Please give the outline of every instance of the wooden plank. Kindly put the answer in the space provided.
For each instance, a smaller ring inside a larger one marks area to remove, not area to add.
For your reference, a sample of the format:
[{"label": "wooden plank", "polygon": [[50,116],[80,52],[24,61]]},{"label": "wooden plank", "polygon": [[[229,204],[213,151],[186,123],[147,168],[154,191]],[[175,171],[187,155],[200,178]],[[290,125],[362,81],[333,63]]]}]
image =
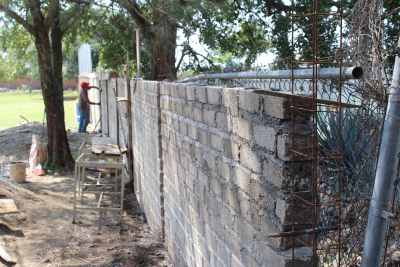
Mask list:
[{"label": "wooden plank", "polygon": [[117,101],[119,102],[128,101],[128,98],[124,97],[117,97]]},{"label": "wooden plank", "polygon": [[99,174],[97,182],[97,185],[100,185],[101,173],[100,171]]},{"label": "wooden plank", "polygon": [[[127,142],[125,132],[122,116],[119,108],[119,104],[117,102],[116,106],[117,110],[117,116],[118,114],[117,121],[119,116],[119,120],[121,123],[121,127],[123,134],[124,139],[124,143],[127,144]],[[115,99],[116,97],[116,101],[118,101],[117,97],[117,93],[115,89],[116,88],[113,88]],[[128,107],[128,114],[130,114],[129,111],[129,104]],[[118,130],[119,128],[119,124],[117,124],[118,126]],[[117,133],[119,137],[119,132],[117,132]]]},{"label": "wooden plank", "polygon": [[86,191],[83,193],[88,194],[88,193],[95,194],[106,194],[115,195],[119,195],[122,193],[118,192],[111,192],[95,191]]},{"label": "wooden plank", "polygon": [[87,162],[77,162],[78,165],[77,166],[89,168],[120,168],[125,166],[125,163],[105,163]]},{"label": "wooden plank", "polygon": [[140,29],[139,27],[136,31],[136,54],[137,60],[136,58],[137,64],[137,78],[141,78],[141,57],[140,40]]},{"label": "wooden plank", "polygon": [[117,156],[121,154],[120,150],[114,138],[109,137],[93,137],[92,140],[92,153],[95,154],[100,154],[104,153],[106,155],[115,155]]},{"label": "wooden plank", "polygon": [[[126,152],[120,148],[122,154],[123,153],[127,153],[128,165],[128,173],[131,183],[133,183],[133,174],[134,170],[133,161],[134,163],[133,156],[133,143],[132,138],[133,134],[132,121],[132,105],[131,99],[132,99],[130,83],[129,74],[130,67],[129,66],[129,54],[127,51],[126,68],[126,84],[127,96],[128,100],[127,107],[128,119],[127,117],[128,135],[127,151]],[[140,54],[138,58],[140,62]],[[139,74],[140,70],[138,70]],[[137,45],[140,46],[140,44]],[[137,82],[136,80],[135,83]]]},{"label": "wooden plank", "polygon": [[94,207],[85,207],[77,206],[76,209],[79,210],[77,209],[84,210],[100,210],[115,211],[119,211],[122,209],[120,208],[114,208],[98,207],[100,208]]},{"label": "wooden plank", "polygon": [[32,122],[30,121],[24,117],[20,115],[19,116],[29,123]]},{"label": "wooden plank", "polygon": [[119,148],[121,152],[121,154],[125,154],[129,151],[128,150],[125,145],[121,144],[119,147]]},{"label": "wooden plank", "polygon": [[103,192],[101,192],[98,203],[97,208],[100,208],[101,203],[103,196]]},{"label": "wooden plank", "polygon": [[74,127],[68,126],[70,125],[65,124],[65,126],[66,128],[78,131],[79,129]]},{"label": "wooden plank", "polygon": [[0,257],[4,259],[7,263],[11,263],[13,264],[18,263],[3,249],[0,245]]},{"label": "wooden plank", "polygon": [[[260,89],[256,89],[251,92],[259,94],[275,96],[280,97],[291,99],[298,100],[312,101],[312,97],[308,95],[304,95],[292,94],[288,92],[278,91],[266,90]],[[325,104],[337,107],[339,107],[339,102],[337,101],[322,99],[317,99],[319,98],[315,99],[316,103]],[[357,105],[351,104],[341,102],[341,107],[346,108],[358,108],[361,106]]]},{"label": "wooden plank", "polygon": [[[122,155],[116,155],[112,156],[112,155],[105,156],[104,153],[97,155],[98,154],[94,154],[90,152],[88,153],[83,153],[86,154],[82,157],[87,158],[93,158],[102,159],[106,158],[115,159],[121,159],[123,158]],[[81,161],[80,156],[79,157],[76,161],[78,161],[78,159]]]},{"label": "wooden plank", "polygon": [[19,213],[19,212],[13,200],[11,199],[0,199],[0,215],[10,214],[14,214]]},{"label": "wooden plank", "polygon": [[84,184],[84,186],[89,187],[98,187],[102,186],[113,187],[117,186],[114,184]]},{"label": "wooden plank", "polygon": [[21,130],[17,130],[6,132],[0,133],[0,137],[10,135],[10,134],[21,133],[30,132],[30,130],[28,129],[19,129]]}]

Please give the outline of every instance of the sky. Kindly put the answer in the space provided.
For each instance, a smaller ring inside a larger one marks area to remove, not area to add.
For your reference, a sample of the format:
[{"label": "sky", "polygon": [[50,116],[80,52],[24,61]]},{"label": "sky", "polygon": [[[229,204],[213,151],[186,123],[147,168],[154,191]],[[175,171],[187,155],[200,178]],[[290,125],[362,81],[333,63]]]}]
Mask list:
[{"label": "sky", "polygon": [[[198,35],[192,35],[190,38],[190,42],[192,46],[196,51],[197,52],[204,55],[208,55],[207,54],[208,47],[199,43]],[[266,65],[274,61],[274,54],[270,52],[268,52],[262,54],[258,56],[254,64],[255,65]],[[177,61],[181,58],[182,52],[182,51],[179,47],[176,52],[176,57]],[[183,39],[183,32],[179,30],[178,35],[182,41]],[[189,59],[190,58],[186,56],[183,61],[183,63],[188,63]]]},{"label": "sky", "polygon": [[[254,64],[255,65],[266,65],[273,62],[274,58],[275,57],[273,53],[269,52],[261,54],[257,57],[257,58]],[[199,41],[198,36],[199,35],[192,35],[190,39],[190,42],[192,46],[197,52],[202,54],[207,55],[207,54],[206,50],[202,47],[208,48],[206,46],[202,46]],[[176,50],[176,54],[177,62],[180,58],[182,53],[181,49]],[[291,0],[283,0],[284,5],[291,5]],[[183,41],[183,33],[181,30],[179,33],[178,31],[178,35]],[[188,62],[189,58],[186,56],[183,62],[189,63]]]}]

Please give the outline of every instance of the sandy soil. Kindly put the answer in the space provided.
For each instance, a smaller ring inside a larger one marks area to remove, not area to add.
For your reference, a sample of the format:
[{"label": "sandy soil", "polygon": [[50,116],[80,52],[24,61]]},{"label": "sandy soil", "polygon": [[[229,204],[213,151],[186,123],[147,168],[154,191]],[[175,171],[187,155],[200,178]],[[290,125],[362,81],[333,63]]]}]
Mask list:
[{"label": "sandy soil", "polygon": [[[0,217],[0,245],[19,263],[12,265],[0,259],[0,266],[146,266],[173,266],[165,249],[154,237],[148,228],[144,214],[140,209],[134,195],[130,194],[125,196],[123,221],[119,223],[119,213],[111,212],[87,211],[78,213],[76,224],[72,224],[73,184],[73,171],[60,169],[58,178],[52,175],[34,176],[27,167],[27,182],[21,184],[11,183],[9,179],[0,178],[0,193],[6,194],[8,198],[13,198],[19,209],[20,214],[6,215]],[[0,157],[3,167],[7,167],[8,162],[17,160],[28,162],[32,134],[40,134],[42,128],[40,123],[20,126],[20,128],[27,129],[31,132],[12,134],[0,138]],[[93,136],[92,134],[82,134],[72,131],[68,135],[72,153],[76,154],[79,145],[85,140]],[[106,204],[117,207],[119,203],[116,199],[109,198],[104,200]],[[96,179],[97,172],[88,172],[88,181]],[[105,172],[103,177],[110,182],[115,174]],[[85,195],[85,199],[90,201],[91,195]]]}]

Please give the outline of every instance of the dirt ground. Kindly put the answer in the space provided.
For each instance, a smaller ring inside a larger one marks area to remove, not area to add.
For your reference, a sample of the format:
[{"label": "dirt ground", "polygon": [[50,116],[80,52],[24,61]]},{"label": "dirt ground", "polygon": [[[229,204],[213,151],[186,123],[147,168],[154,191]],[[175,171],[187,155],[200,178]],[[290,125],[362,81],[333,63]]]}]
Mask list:
[{"label": "dirt ground", "polygon": [[[73,189],[73,181],[74,173],[70,170],[59,170],[59,176],[52,174],[44,176],[34,176],[29,168],[27,168],[27,182],[19,184],[13,183],[3,176],[0,180],[0,192],[14,199],[20,213],[0,216],[0,245],[16,260],[18,264],[8,264],[1,259],[0,266],[77,266],[173,266],[166,251],[163,246],[150,232],[144,214],[140,209],[134,194],[125,195],[123,220],[120,224],[118,212],[94,211],[78,212],[76,225],[72,223]],[[19,125],[18,129],[30,130],[28,132],[11,134],[0,138],[0,161],[3,167],[2,175],[8,176],[7,166],[10,161],[24,161],[28,163],[32,134],[40,134],[42,130],[42,124]],[[79,145],[86,139],[92,138],[93,134],[85,134],[69,131],[68,136],[72,153],[76,155]],[[104,200],[106,204],[116,207],[120,204],[117,199],[110,198]],[[96,179],[97,171],[87,171],[88,181]],[[114,173],[105,171],[104,179],[112,181]],[[84,200],[95,201],[88,196]]]}]

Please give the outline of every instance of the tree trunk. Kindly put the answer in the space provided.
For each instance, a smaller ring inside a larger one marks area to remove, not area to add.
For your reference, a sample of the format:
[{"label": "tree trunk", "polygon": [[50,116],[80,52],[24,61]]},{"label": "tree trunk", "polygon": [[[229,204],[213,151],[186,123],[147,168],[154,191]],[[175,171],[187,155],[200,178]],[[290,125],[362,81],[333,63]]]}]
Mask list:
[{"label": "tree trunk", "polygon": [[[138,27],[141,31],[143,39],[146,43],[150,55],[150,63],[151,67],[150,80],[159,80],[160,73],[165,74],[171,74],[171,78],[172,80],[176,79],[177,70],[175,66],[176,61],[175,57],[175,53],[177,37],[177,25],[159,11],[157,15],[154,12],[158,12],[153,10],[153,21],[146,19],[135,0],[131,2],[120,3],[122,7],[128,11]],[[157,58],[167,58],[171,59],[168,63],[171,67],[167,69],[165,65],[161,72]],[[163,29],[167,23],[169,32],[164,35]],[[159,43],[161,49],[157,50],[157,39],[160,39],[161,43]],[[169,40],[169,52],[167,44],[162,42]],[[157,24],[161,26],[157,29]],[[164,80],[166,77],[162,77]]]},{"label": "tree trunk", "polygon": [[[168,79],[175,80],[177,76],[177,70],[175,66],[176,62],[175,53],[177,37],[177,26],[174,22],[172,25],[169,25],[169,33],[164,33],[162,27],[158,33],[158,37],[161,42],[159,46],[156,42],[156,35],[148,36],[146,41],[148,46],[151,47],[151,71],[150,80],[158,80],[160,75],[170,74]],[[160,66],[158,58],[162,58],[163,64]],[[164,43],[162,42],[169,40],[169,43]],[[166,76],[162,76],[163,80],[167,78]],[[168,58],[169,61],[164,59]]]},{"label": "tree trunk", "polygon": [[47,118],[48,142],[49,160],[46,166],[61,167],[70,167],[73,165],[73,161],[69,146],[65,129],[63,100],[62,79],[62,60],[61,31],[59,36],[56,31],[52,37],[52,46],[50,45],[50,41],[48,31],[44,28],[37,27],[37,34],[35,37],[36,50],[37,49],[42,90]]}]

